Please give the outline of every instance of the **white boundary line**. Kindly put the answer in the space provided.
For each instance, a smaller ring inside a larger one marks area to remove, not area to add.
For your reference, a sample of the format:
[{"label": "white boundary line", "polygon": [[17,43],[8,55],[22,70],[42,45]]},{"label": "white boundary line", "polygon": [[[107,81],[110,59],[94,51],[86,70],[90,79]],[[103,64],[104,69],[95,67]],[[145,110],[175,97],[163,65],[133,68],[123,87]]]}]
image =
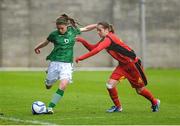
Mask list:
[{"label": "white boundary line", "polygon": [[0,119],[5,120],[13,121],[14,122],[27,123],[35,124],[44,125],[58,125],[56,124],[55,124],[47,122],[43,122],[35,120],[24,120],[12,117],[6,117],[0,116]]},{"label": "white boundary line", "polygon": [[[47,122],[43,122],[35,120],[24,120],[12,117],[6,117],[0,116],[0,121],[2,119],[3,120],[7,120],[15,122],[17,122],[22,123],[20,122],[25,123],[30,123],[34,125],[57,125],[59,124],[55,124]],[[76,119],[74,120],[85,119],[92,119],[92,117],[78,117],[74,118],[75,117],[70,118],[72,117],[69,117],[65,118],[61,118],[58,120],[69,120]],[[103,119],[106,117],[93,117],[94,118],[99,119]]]},{"label": "white boundary line", "polygon": [[[0,116],[0,120],[9,120],[10,121],[17,122],[22,123],[20,122],[25,123],[29,123],[39,125],[37,124],[42,125],[58,125],[56,124],[55,124],[47,122],[43,122],[35,120],[24,120],[12,117],[6,117]],[[66,118],[61,118],[58,120],[69,120],[73,119],[77,120],[82,119],[92,119],[92,117],[76,117],[77,118],[72,117],[74,118],[68,117]],[[98,119],[102,119],[106,117],[93,117],[94,118]]]},{"label": "white boundary line", "polygon": [[[30,123],[36,125],[55,125],[53,126],[57,125],[59,124],[47,123],[49,122],[44,122],[33,120],[22,120],[17,118],[11,117],[4,117],[0,116],[0,119],[5,120],[14,121],[15,122]],[[78,119],[91,119],[93,118],[92,117],[82,117],[76,118],[72,117],[74,118],[61,118],[58,120],[63,120]],[[166,125],[141,125],[144,126],[170,126],[168,125],[164,124]],[[93,117],[94,118],[101,119],[106,118],[104,117]],[[116,125],[112,125],[104,124],[110,126],[114,126]],[[120,124],[122,126],[126,126],[128,125]],[[180,126],[180,125],[170,125],[173,126]],[[139,125],[133,125],[136,126],[141,126]],[[87,126],[89,125],[85,125],[83,126]],[[80,125],[82,125],[81,123]],[[71,126],[70,124],[69,126]],[[1,126],[1,123],[0,125]]]}]

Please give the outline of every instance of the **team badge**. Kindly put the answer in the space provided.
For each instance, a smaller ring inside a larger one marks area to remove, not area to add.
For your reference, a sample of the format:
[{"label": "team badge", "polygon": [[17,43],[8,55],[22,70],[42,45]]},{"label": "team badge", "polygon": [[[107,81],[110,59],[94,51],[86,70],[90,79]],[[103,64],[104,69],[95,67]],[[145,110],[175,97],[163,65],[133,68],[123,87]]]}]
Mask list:
[{"label": "team badge", "polygon": [[69,39],[64,39],[64,41],[66,44],[69,43]]}]

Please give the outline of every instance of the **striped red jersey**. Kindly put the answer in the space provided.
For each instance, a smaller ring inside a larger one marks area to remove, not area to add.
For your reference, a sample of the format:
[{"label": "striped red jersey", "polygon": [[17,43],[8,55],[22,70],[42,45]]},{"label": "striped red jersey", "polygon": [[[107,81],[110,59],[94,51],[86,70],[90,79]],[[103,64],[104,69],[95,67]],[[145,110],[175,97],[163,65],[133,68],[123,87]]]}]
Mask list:
[{"label": "striped red jersey", "polygon": [[110,41],[110,44],[106,49],[109,54],[121,64],[126,64],[133,60],[135,60],[136,56],[135,52],[127,45],[120,39],[114,34],[112,33],[110,33],[105,37],[109,39],[108,41]]},{"label": "striped red jersey", "polygon": [[121,40],[114,34],[110,32],[110,33],[107,34],[105,38],[96,44],[94,45],[89,44],[87,41],[81,38],[79,38],[76,40],[82,42],[85,47],[89,50],[91,51],[79,57],[80,60],[82,60],[92,56],[96,54],[101,51],[101,50],[106,49],[106,50],[112,57],[118,61],[120,65],[126,64],[132,61],[133,60],[135,60],[136,56],[136,55],[132,49]]}]

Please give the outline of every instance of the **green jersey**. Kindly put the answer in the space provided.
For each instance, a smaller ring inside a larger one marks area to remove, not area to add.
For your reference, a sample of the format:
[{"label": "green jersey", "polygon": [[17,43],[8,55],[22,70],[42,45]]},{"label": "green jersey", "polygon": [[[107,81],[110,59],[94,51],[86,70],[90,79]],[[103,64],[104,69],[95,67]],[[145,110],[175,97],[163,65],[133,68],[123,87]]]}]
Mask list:
[{"label": "green jersey", "polygon": [[75,28],[71,26],[68,26],[67,31],[66,30],[65,34],[61,34],[58,30],[54,31],[48,36],[47,40],[53,43],[54,44],[54,48],[50,54],[50,55],[47,56],[46,60],[54,61],[58,61],[63,62],[72,63],[73,61],[73,48],[75,43],[75,39],[76,35],[80,34],[81,32],[79,28]]}]

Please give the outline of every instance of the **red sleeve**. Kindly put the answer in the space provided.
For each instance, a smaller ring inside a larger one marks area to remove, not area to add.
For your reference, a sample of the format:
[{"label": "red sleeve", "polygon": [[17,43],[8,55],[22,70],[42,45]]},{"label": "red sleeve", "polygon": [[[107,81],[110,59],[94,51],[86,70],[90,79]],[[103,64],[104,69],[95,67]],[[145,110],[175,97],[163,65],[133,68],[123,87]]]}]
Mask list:
[{"label": "red sleeve", "polygon": [[92,44],[83,38],[81,37],[76,37],[76,41],[81,42],[84,46],[85,47],[90,51],[97,47],[98,46],[100,42],[96,43],[97,44]]},{"label": "red sleeve", "polygon": [[89,52],[79,57],[79,60],[83,60],[92,56],[96,54],[102,50],[106,48],[111,44],[111,40],[109,38],[105,38],[102,42],[100,42],[98,46]]}]

